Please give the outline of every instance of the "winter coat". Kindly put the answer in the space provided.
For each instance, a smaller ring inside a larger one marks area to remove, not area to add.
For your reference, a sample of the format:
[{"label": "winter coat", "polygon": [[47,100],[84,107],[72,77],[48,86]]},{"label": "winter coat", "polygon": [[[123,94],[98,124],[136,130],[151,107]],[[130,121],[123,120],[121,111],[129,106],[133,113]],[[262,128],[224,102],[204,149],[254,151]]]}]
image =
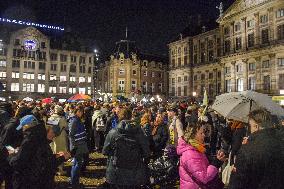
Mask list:
[{"label": "winter coat", "polygon": [[56,160],[55,155],[53,155],[52,151],[46,138],[46,131],[44,126],[40,124],[24,131],[24,139],[20,147],[18,152],[10,158],[10,164],[14,171],[12,180],[13,184],[13,189],[34,189],[38,188],[45,189],[50,188],[52,189],[54,184],[54,177],[56,170],[57,165],[63,162],[63,158]]},{"label": "winter coat", "polygon": [[77,156],[83,155],[88,153],[87,139],[87,135],[85,127],[81,120],[76,116],[74,116],[70,118],[70,121],[68,126],[69,128],[70,149],[72,155]]},{"label": "winter coat", "polygon": [[176,128],[179,127],[179,128],[183,128],[183,125],[179,118],[176,115],[171,121],[169,128],[170,137],[169,138],[169,143],[174,145],[177,146],[178,144],[178,137]]},{"label": "winter coat", "polygon": [[178,142],[177,151],[178,155],[181,155],[180,160],[179,174],[180,176],[180,189],[199,189],[200,187],[196,184],[195,180],[197,180],[202,183],[205,184],[212,180],[217,176],[218,172],[218,168],[212,165],[210,165],[208,160],[205,154],[201,153],[195,148],[185,142],[184,139],[180,138]]},{"label": "winter coat", "polygon": [[160,154],[158,153],[162,153],[163,149],[166,147],[167,143],[167,142],[169,139],[169,134],[168,129],[166,125],[159,125],[157,129],[156,134],[152,136],[153,141],[152,146],[152,151],[153,149],[154,153]]},{"label": "winter coat", "polygon": [[67,134],[65,129],[68,125],[66,118],[63,116],[58,115],[56,114],[52,114],[50,118],[55,119],[59,119],[59,123],[60,131],[61,131],[60,135],[55,138],[53,144],[53,151],[56,153],[63,151],[63,152],[67,151]]},{"label": "winter coat", "polygon": [[229,186],[229,189],[284,189],[283,181],[284,177],[283,150],[283,136],[280,138],[278,129],[263,129],[265,130],[258,131],[252,134],[249,139],[248,143],[242,146],[237,156],[235,166],[237,171],[232,173]]},{"label": "winter coat", "polygon": [[9,145],[14,147],[15,148],[19,146],[21,144],[22,140],[22,131],[17,131],[16,129],[20,122],[19,121],[17,118],[11,118],[9,120],[4,127],[0,132],[0,145],[1,143],[4,147],[5,146]]},{"label": "winter coat", "polygon": [[[105,141],[103,149],[103,154],[108,156],[107,166],[106,173],[106,179],[109,184],[120,185],[129,185],[134,186],[132,185],[138,186],[147,183],[146,169],[146,165],[143,163],[142,158],[148,158],[150,155],[149,143],[142,130],[140,126],[132,127],[126,127],[120,122],[117,127],[117,129],[112,129],[108,134]],[[135,138],[141,148],[141,159],[137,160],[139,164],[136,169],[125,169],[116,167],[113,163],[114,157],[114,141],[121,131]]]}]

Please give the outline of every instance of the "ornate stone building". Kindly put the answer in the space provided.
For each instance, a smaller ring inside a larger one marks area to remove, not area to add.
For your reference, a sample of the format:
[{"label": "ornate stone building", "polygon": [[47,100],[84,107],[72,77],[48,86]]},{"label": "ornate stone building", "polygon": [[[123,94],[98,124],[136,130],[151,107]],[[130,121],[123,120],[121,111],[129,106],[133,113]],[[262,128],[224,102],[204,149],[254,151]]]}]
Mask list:
[{"label": "ornate stone building", "polygon": [[61,44],[62,48],[53,48],[53,43],[49,37],[45,35],[34,27],[28,27],[14,32],[6,39],[1,39],[0,44],[0,80],[1,84],[0,89],[0,98],[10,98],[13,100],[26,97],[30,97],[35,99],[54,96],[56,97],[65,99],[76,93],[83,93],[91,95],[93,94],[93,80],[94,54],[89,52],[69,49],[65,43]]},{"label": "ornate stone building", "polygon": [[[194,33],[184,38],[169,44],[170,62],[169,88],[171,96],[183,96],[195,94],[199,96],[203,94],[203,90],[207,89],[209,95],[213,97],[218,94],[233,91],[254,90],[274,95],[280,94],[280,90],[284,90],[284,0],[236,0],[225,12],[221,12],[220,16],[217,20],[219,26],[214,29],[207,31],[205,27],[198,33]],[[187,44],[187,51],[182,54],[188,54],[190,58],[189,66],[185,69],[181,67],[175,68],[177,58],[184,56],[179,54],[179,46],[181,47]],[[182,84],[189,86],[187,93],[182,92],[180,75],[190,73],[188,81]]]},{"label": "ornate stone building", "polygon": [[122,40],[116,43],[115,52],[111,55],[109,60],[99,66],[97,74],[97,82],[96,84],[97,88],[97,92],[104,93],[110,93],[114,97],[120,95],[125,97],[129,97],[134,96],[134,94],[166,95],[167,95],[168,85],[167,60],[163,58],[151,55],[144,54],[139,52],[136,46],[135,42],[128,40]]}]

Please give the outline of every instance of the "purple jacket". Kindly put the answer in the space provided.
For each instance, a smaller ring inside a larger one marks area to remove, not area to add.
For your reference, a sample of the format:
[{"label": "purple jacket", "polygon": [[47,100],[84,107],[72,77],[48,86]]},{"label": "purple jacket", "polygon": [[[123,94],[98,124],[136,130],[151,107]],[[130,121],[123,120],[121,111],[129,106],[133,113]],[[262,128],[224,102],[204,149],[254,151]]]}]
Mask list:
[{"label": "purple jacket", "polygon": [[[197,180],[200,182],[205,184],[214,179],[218,172],[218,170],[215,166],[211,165],[210,166],[207,158],[206,155],[199,152],[193,147],[185,142],[183,138],[179,138],[178,142],[177,151],[178,155],[181,155],[180,160],[179,174],[180,176],[180,189],[199,189],[199,187],[194,180]],[[196,178],[193,180],[192,178]]]}]

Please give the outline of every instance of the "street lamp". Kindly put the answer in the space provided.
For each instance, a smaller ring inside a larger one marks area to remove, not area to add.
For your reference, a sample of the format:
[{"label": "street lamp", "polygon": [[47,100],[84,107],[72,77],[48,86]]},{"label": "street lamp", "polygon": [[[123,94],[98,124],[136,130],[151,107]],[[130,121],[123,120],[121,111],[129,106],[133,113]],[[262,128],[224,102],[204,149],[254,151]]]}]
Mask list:
[{"label": "street lamp", "polygon": [[192,94],[194,97],[198,95],[196,94],[198,93],[194,92]]},{"label": "street lamp", "polygon": [[97,54],[98,50],[96,49],[94,49],[94,53]]}]

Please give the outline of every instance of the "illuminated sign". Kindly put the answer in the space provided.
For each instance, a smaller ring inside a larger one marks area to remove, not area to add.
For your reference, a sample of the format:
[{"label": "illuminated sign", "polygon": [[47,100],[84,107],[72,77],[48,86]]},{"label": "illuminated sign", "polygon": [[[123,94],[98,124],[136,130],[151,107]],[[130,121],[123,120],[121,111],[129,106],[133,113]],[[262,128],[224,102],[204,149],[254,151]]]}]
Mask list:
[{"label": "illuminated sign", "polygon": [[35,23],[27,21],[15,20],[16,19],[1,18],[0,16],[0,22],[2,22],[16,24],[30,26],[38,27],[43,28],[51,29],[55,30],[59,30],[64,31],[64,28],[57,26],[48,25]]},{"label": "illuminated sign", "polygon": [[36,42],[33,40],[25,40],[24,43],[25,48],[28,49],[32,50],[36,48]]}]

